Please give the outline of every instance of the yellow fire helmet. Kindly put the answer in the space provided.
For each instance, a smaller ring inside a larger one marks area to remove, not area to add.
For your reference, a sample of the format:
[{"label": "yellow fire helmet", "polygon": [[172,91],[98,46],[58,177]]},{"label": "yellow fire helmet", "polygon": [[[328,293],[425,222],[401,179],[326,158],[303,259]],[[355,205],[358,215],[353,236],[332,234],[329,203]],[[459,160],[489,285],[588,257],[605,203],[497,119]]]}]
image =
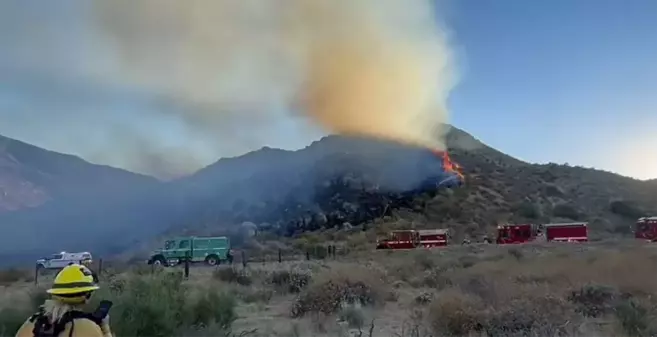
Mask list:
[{"label": "yellow fire helmet", "polygon": [[63,297],[70,297],[71,295],[82,294],[90,292],[99,289],[99,288],[95,282],[92,272],[85,266],[78,264],[72,264],[62,269],[57,275],[50,290],[47,290],[48,293],[54,295],[63,295]]}]

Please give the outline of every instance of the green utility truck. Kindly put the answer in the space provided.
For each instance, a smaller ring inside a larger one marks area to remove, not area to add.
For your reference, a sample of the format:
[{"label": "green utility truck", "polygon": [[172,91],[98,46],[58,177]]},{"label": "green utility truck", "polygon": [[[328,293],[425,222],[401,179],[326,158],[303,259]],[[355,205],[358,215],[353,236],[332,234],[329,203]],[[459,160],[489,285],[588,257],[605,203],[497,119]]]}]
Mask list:
[{"label": "green utility truck", "polygon": [[167,240],[164,244],[164,248],[156,250],[152,253],[148,261],[149,264],[172,266],[182,262],[189,257],[191,262],[203,262],[212,266],[225,262],[232,262],[232,256],[230,246],[230,240],[226,237],[198,237],[193,236],[189,237],[183,237]]}]

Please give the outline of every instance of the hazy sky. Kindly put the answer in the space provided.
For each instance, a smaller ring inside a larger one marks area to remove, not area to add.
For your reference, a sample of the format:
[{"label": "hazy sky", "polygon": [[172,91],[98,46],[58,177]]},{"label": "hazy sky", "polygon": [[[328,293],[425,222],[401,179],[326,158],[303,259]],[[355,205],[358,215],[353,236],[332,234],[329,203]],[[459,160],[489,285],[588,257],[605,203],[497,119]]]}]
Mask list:
[{"label": "hazy sky", "polygon": [[462,77],[450,100],[453,123],[478,137],[490,145],[519,158],[534,162],[555,162],[597,167],[641,178],[657,177],[657,36],[657,0],[460,0],[449,8],[448,18],[460,56]]},{"label": "hazy sky", "polygon": [[[441,16],[445,18],[456,51],[460,81],[449,98],[451,122],[501,151],[531,162],[553,162],[596,167],[640,178],[657,178],[657,0],[454,0],[441,7]],[[76,77],[76,70],[88,64],[99,65],[99,73],[105,71],[96,51],[105,47],[85,38],[85,19],[80,1],[5,0],[0,2],[0,133],[53,150],[81,155],[89,160],[123,166],[122,159],[105,150],[109,144],[123,143],[126,152],[136,145],[145,146],[158,142],[158,152],[168,148],[179,155],[194,152],[208,158],[230,156],[265,145],[288,148],[303,147],[322,133],[311,126],[282,112],[276,122],[269,121],[259,130],[257,139],[243,136],[240,130],[217,130],[235,137],[235,144],[207,146],[202,138],[180,125],[175,114],[161,113],[170,108],[126,88],[96,88]],[[142,143],[140,135],[150,140]]]}]

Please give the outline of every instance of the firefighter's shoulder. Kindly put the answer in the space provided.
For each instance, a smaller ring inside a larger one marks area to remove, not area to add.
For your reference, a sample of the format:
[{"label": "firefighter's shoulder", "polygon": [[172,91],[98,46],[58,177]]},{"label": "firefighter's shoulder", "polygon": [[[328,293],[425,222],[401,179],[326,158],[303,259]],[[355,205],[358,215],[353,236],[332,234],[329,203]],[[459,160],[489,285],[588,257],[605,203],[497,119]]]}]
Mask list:
[{"label": "firefighter's shoulder", "polygon": [[[103,337],[104,335],[99,325],[89,319],[85,318],[75,318],[72,323],[70,322],[66,325],[65,330],[59,335],[62,336],[85,337]],[[71,329],[73,329],[73,334],[70,333]]]},{"label": "firefighter's shoulder", "polygon": [[[87,337],[103,337],[104,335],[100,327],[96,323],[89,319],[85,318],[76,318],[65,324],[64,330],[59,333],[58,336]],[[29,319],[24,322],[15,335],[17,337],[34,337],[34,323]],[[71,334],[71,329],[73,330]]]}]

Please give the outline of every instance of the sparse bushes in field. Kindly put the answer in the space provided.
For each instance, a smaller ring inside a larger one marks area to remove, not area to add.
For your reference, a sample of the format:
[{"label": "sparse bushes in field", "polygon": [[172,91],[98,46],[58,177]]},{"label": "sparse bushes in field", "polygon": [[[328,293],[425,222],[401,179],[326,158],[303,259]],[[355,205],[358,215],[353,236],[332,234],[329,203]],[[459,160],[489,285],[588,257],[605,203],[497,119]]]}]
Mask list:
[{"label": "sparse bushes in field", "polygon": [[373,270],[366,270],[362,268],[356,269],[348,269],[344,268],[328,270],[316,276],[311,283],[299,296],[293,306],[291,311],[292,317],[299,317],[311,312],[327,314],[332,314],[337,312],[344,306],[350,304],[357,304],[366,306],[376,305],[384,302],[388,292],[384,282],[379,274]]},{"label": "sparse bushes in field", "polygon": [[249,287],[251,288],[246,288],[238,293],[239,298],[246,303],[268,303],[272,298],[274,296],[274,292],[270,289],[262,288],[257,288]]},{"label": "sparse bushes in field", "polygon": [[434,268],[435,264],[432,258],[431,257],[431,253],[427,251],[420,251],[415,254],[414,259],[415,264],[419,266],[422,270],[429,270],[433,268]]},{"label": "sparse bushes in field", "polygon": [[350,327],[355,328],[362,328],[365,323],[365,316],[362,308],[355,306],[347,306],[340,310],[338,316],[339,320],[346,322]]},{"label": "sparse bushes in field", "polygon": [[653,322],[654,320],[654,312],[650,312],[646,306],[646,305],[633,298],[626,298],[626,299],[619,301],[614,308],[614,313],[622,330],[629,336],[637,337],[650,336],[655,336],[657,333],[657,328]]},{"label": "sparse bushes in field", "polygon": [[474,331],[481,331],[482,327],[480,322],[482,319],[477,315],[481,312],[483,305],[480,299],[474,296],[463,293],[454,289],[448,291],[442,292],[432,303],[429,310],[429,317],[430,323],[436,335],[449,336],[465,336]]},{"label": "sparse bushes in field", "polygon": [[464,293],[455,289],[449,289],[437,295],[430,305],[429,314],[430,323],[436,335],[461,336],[474,335],[497,336],[526,336],[531,335],[550,336],[563,335],[567,333],[566,326],[576,315],[567,301],[557,296],[543,294],[533,295],[525,293],[506,298],[493,305],[475,295]]},{"label": "sparse bushes in field", "polygon": [[579,289],[572,291],[568,297],[569,300],[577,305],[577,311],[585,316],[594,317],[598,317],[609,312],[613,308],[614,302],[618,295],[617,291],[612,287],[601,285],[587,284]]},{"label": "sparse bushes in field", "polygon": [[45,290],[46,289],[36,288],[29,291],[26,301],[13,303],[9,306],[0,306],[0,336],[7,336],[14,335],[15,333],[30,315],[36,312],[37,308],[44,302],[47,297]]},{"label": "sparse bushes in field", "polygon": [[222,267],[217,269],[213,273],[213,277],[218,280],[225,282],[232,283],[236,283],[245,286],[250,286],[253,282],[252,278],[248,275],[246,271],[237,269],[232,267]]},{"label": "sparse bushes in field", "polygon": [[273,272],[268,279],[269,283],[273,284],[281,290],[285,292],[294,293],[298,293],[310,283],[311,277],[310,273],[305,273],[294,271],[282,270],[278,270]]},{"label": "sparse bushes in field", "polygon": [[236,305],[235,298],[227,294],[218,292],[211,289],[206,293],[199,296],[195,302],[191,303],[185,313],[188,317],[188,321],[194,324],[192,326],[203,327],[213,323],[217,326],[225,330],[229,328],[233,322],[237,317],[234,309]]},{"label": "sparse bushes in field", "polygon": [[0,272],[0,285],[9,285],[19,281],[32,281],[33,277],[32,273],[23,269],[11,268]]},{"label": "sparse bushes in field", "polygon": [[[207,289],[197,289],[197,293],[183,283],[182,273],[165,271],[151,275],[141,275],[133,274],[126,278],[124,287],[117,289],[101,288],[100,292],[94,295],[94,302],[107,297],[115,303],[111,313],[113,331],[116,335],[135,336],[170,336],[178,334],[184,329],[202,330],[212,334],[226,331],[236,317],[234,309],[236,304],[235,300],[232,296],[225,293],[221,293],[211,287]],[[207,331],[208,327],[216,330]]]},{"label": "sparse bushes in field", "polygon": [[514,247],[508,250],[508,254],[515,258],[517,260],[519,260],[523,258],[524,256],[523,252],[519,249]]}]

